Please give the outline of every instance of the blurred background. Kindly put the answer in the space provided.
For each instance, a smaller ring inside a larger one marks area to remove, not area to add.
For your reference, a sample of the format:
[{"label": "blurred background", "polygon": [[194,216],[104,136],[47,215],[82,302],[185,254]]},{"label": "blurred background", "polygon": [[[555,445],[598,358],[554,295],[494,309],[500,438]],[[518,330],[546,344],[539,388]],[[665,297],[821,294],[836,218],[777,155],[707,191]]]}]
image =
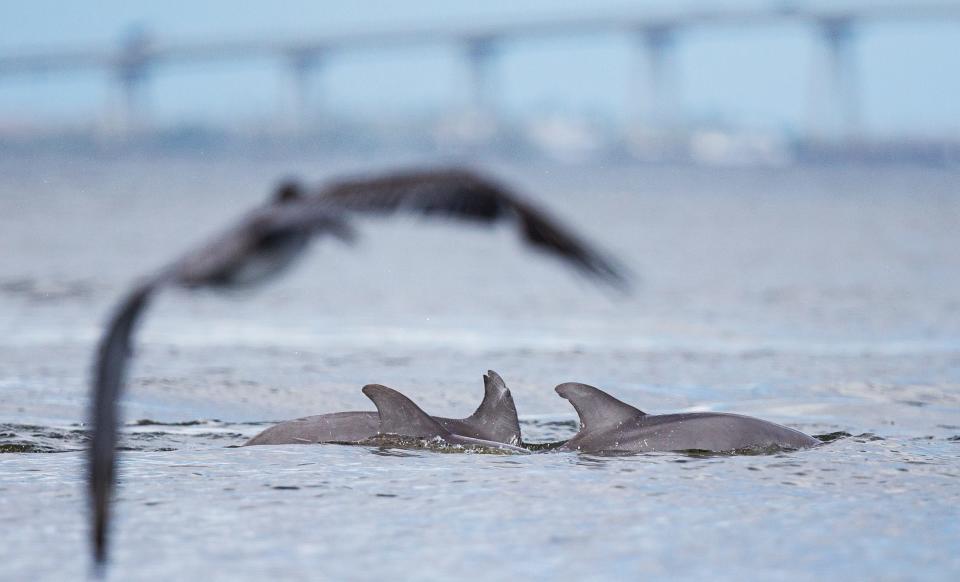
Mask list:
[{"label": "blurred background", "polygon": [[0,3],[0,16],[6,25],[0,44],[0,149],[43,147],[80,150],[140,147],[205,150],[298,148],[332,152],[404,150],[424,152],[479,151],[573,161],[598,160],[685,161],[712,164],[780,164],[847,157],[872,160],[915,159],[939,163],[956,161],[960,119],[960,3],[934,0],[822,1],[785,0],[645,1],[600,0],[587,7],[574,1],[451,3],[435,0],[404,2],[291,1],[279,8],[266,1],[153,2],[104,0],[91,5],[46,1]]}]

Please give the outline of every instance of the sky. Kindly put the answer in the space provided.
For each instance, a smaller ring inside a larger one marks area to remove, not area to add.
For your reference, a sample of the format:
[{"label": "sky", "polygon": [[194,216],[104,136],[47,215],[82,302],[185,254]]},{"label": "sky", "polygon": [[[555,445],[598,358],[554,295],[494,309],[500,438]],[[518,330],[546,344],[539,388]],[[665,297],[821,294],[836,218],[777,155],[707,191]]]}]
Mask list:
[{"label": "sky", "polygon": [[[594,0],[588,4],[572,0],[486,0],[482,2],[356,0],[210,1],[76,0],[0,1],[0,55],[59,48],[116,46],[131,27],[142,26],[158,39],[190,41],[259,38],[292,39],[309,37],[312,33],[386,27],[454,24],[588,14],[615,14],[699,6],[732,7],[769,6],[772,2],[748,0],[702,2]],[[803,132],[822,114],[814,95],[820,62],[817,30],[800,22],[752,27],[698,28],[679,32],[674,50],[677,110],[684,119],[768,130]],[[956,20],[866,23],[857,30],[855,51],[861,99],[861,129],[868,134],[960,137],[960,16]],[[512,40],[502,46],[494,70],[497,109],[503,116],[523,118],[559,113],[623,123],[637,114],[637,53],[634,40],[623,34],[591,34],[574,37]],[[450,46],[346,52],[331,59],[315,86],[318,104],[326,114],[370,118],[454,112],[466,106],[469,98],[466,70],[459,52]],[[150,79],[147,101],[151,118],[160,123],[230,123],[268,122],[289,107],[289,71],[277,61],[263,59],[239,62],[183,64],[161,68]],[[118,97],[110,73],[94,71],[0,78],[0,126],[33,122],[71,122],[100,119]]]}]

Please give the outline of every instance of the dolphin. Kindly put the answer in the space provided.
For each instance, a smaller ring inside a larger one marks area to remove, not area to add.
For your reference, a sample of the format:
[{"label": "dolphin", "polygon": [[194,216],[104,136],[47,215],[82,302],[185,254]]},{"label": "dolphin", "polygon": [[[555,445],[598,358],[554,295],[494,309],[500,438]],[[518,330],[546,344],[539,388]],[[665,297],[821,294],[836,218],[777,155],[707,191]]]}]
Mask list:
[{"label": "dolphin", "polygon": [[556,387],[557,394],[571,402],[577,413],[581,424],[579,432],[559,449],[586,452],[640,452],[696,450],[716,452],[730,452],[747,449],[760,450],[775,447],[789,449],[798,449],[816,446],[820,441],[799,431],[767,421],[742,415],[725,413],[690,413],[650,415],[617,399],[595,387],[579,383],[564,383]]},{"label": "dolphin", "polygon": [[[317,415],[283,422],[269,428],[249,440],[245,445],[313,444],[330,442],[355,443],[377,436],[382,422],[377,411],[350,411]],[[483,377],[485,394],[480,405],[473,414],[464,419],[432,418],[452,434],[489,441],[514,445],[520,445],[522,441],[516,408],[510,392],[502,378],[490,369]]]},{"label": "dolphin", "polygon": [[451,446],[461,449],[490,452],[495,451],[526,454],[530,451],[515,445],[470,437],[452,433],[439,422],[428,415],[407,397],[395,390],[379,384],[371,384],[363,387],[362,392],[373,401],[379,414],[380,424],[378,434],[358,444],[376,445],[429,447],[433,445],[442,446]]}]

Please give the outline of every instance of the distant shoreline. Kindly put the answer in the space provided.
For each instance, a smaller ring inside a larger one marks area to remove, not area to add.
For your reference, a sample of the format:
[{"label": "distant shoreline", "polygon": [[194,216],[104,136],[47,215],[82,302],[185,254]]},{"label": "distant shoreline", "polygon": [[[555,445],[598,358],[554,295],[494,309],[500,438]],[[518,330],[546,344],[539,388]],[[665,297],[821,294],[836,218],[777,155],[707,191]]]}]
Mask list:
[{"label": "distant shoreline", "polygon": [[546,133],[533,126],[502,126],[479,132],[448,133],[434,124],[402,124],[378,126],[344,123],[292,134],[274,129],[252,128],[230,130],[200,125],[184,125],[119,134],[92,127],[0,130],[0,154],[8,156],[63,155],[91,156],[176,155],[280,157],[306,155],[333,158],[367,156],[423,156],[443,158],[530,160],[575,164],[594,163],[766,167],[832,164],[912,164],[945,167],[960,165],[960,140],[929,138],[861,138],[842,140],[788,138],[772,133],[751,133],[706,129],[634,136],[623,136],[595,128],[572,134],[560,127]]}]

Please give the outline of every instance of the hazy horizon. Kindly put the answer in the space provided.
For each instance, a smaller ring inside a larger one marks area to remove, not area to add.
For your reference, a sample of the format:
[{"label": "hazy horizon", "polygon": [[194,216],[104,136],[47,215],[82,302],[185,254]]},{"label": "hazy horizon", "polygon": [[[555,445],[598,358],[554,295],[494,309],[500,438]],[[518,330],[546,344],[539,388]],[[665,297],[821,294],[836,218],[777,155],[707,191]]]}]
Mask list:
[{"label": "hazy horizon", "polygon": [[[221,0],[196,5],[180,0],[160,4],[103,0],[95,13],[86,5],[46,1],[28,3],[0,2],[0,16],[8,25],[0,42],[0,56],[40,49],[83,46],[112,47],[134,26],[143,27],[158,39],[191,41],[248,38],[303,38],[322,31],[504,20],[548,16],[628,13],[677,6],[666,1],[637,3],[610,0],[598,2],[586,13],[577,2],[537,0],[521,3],[494,0],[483,5],[452,4],[431,0],[400,4],[370,0],[362,3],[297,1],[284,4],[282,11],[260,0],[239,5]],[[681,32],[676,43],[676,72],[683,119],[786,133],[804,131],[812,116],[810,94],[817,50],[815,29],[793,23],[751,28],[704,28]],[[862,98],[861,129],[866,136],[910,135],[953,138],[960,133],[960,78],[953,73],[960,64],[960,21],[919,22],[866,24],[858,32],[856,45]],[[504,117],[530,117],[553,113],[622,123],[634,113],[629,91],[635,67],[631,40],[624,34],[591,34],[578,37],[509,41],[496,63],[497,109]],[[441,46],[396,50],[364,50],[333,56],[324,70],[322,106],[327,115],[373,118],[445,113],[465,107],[469,99],[463,62],[455,47]],[[147,100],[151,120],[162,125],[185,123],[221,124],[270,120],[284,110],[289,71],[274,59],[252,59],[248,61],[163,66],[151,75]],[[116,98],[116,87],[107,71],[63,74],[0,76],[0,124],[97,121]],[[709,6],[770,5],[766,2],[710,2]]]}]

